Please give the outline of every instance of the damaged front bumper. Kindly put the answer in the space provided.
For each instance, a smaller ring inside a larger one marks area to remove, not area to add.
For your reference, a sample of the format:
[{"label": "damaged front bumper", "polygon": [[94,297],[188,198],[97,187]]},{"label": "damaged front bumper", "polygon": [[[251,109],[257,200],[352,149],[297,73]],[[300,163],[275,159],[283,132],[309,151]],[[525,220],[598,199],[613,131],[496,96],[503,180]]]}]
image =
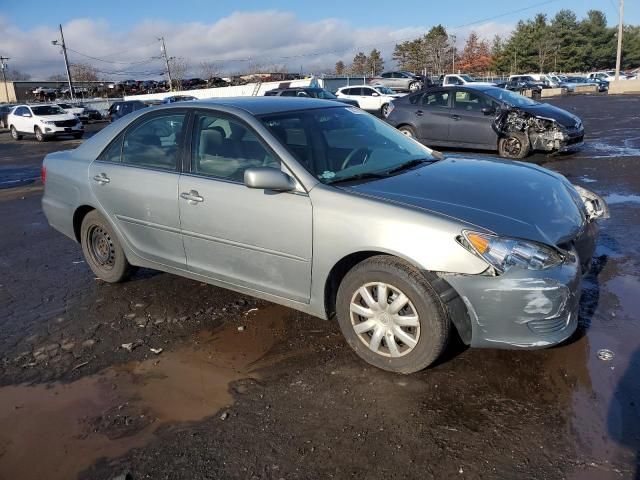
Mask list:
[{"label": "damaged front bumper", "polygon": [[594,251],[598,228],[596,222],[590,222],[577,240],[567,246],[568,254],[561,265],[543,270],[533,270],[513,268],[497,276],[473,275],[441,275],[457,292],[465,304],[471,327],[470,346],[483,348],[532,349],[548,347],[562,342],[571,336],[577,328],[582,275],[587,269]]}]

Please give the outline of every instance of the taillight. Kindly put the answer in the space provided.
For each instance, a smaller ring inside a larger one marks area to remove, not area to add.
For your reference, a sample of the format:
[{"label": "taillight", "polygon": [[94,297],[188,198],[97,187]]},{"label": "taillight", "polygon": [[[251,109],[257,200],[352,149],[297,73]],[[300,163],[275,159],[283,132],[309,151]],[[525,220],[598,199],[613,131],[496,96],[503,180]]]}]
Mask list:
[{"label": "taillight", "polygon": [[43,164],[41,167],[41,178],[42,184],[45,184],[46,180],[46,166]]}]

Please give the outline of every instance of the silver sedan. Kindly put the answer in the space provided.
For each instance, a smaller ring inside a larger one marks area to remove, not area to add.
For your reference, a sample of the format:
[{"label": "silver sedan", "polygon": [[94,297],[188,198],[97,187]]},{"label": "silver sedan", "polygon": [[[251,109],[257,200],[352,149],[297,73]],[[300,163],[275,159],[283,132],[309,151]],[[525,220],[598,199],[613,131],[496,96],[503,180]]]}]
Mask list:
[{"label": "silver sedan", "polygon": [[324,318],[336,317],[349,344],[365,361],[387,370],[408,373],[425,368],[440,356],[453,329],[472,347],[533,348],[554,345],[568,338],[576,328],[581,276],[590,262],[597,234],[597,218],[607,216],[606,204],[593,193],[573,186],[562,176],[532,165],[489,159],[446,158],[361,110],[331,101],[276,97],[253,97],[179,103],[141,110],[105,128],[75,150],[53,153],[44,158],[44,210],[50,225],[81,244],[87,263],[96,275],[107,282],[124,281],[136,267],[153,268],[249,294]]}]

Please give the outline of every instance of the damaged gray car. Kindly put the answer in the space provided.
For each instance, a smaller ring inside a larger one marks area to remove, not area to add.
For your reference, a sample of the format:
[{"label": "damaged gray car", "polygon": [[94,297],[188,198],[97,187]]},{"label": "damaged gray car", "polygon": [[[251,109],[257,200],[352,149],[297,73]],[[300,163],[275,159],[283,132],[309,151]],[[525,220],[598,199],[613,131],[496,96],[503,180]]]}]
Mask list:
[{"label": "damaged gray car", "polygon": [[537,348],[558,344],[571,336],[577,326],[581,279],[593,254],[598,228],[596,219],[607,216],[606,205],[595,193],[572,186],[563,176],[533,165],[496,159],[446,158],[364,111],[332,101],[283,97],[249,97],[178,103],[137,111],[103,129],[76,149],[48,154],[43,163],[43,209],[50,225],[80,244],[88,266],[104,282],[123,282],[138,266],[155,269],[248,294],[327,319],[336,317],[348,343],[361,358],[380,368],[407,374],[427,367],[441,355],[454,329],[472,347]]},{"label": "damaged gray car", "polygon": [[583,144],[584,128],[580,118],[564,110],[545,103],[541,103],[513,92],[493,86],[472,85],[437,88],[404,97],[392,102],[386,121],[407,135],[427,145],[460,148],[496,150],[502,158],[523,159],[533,151],[558,153],[577,149]]}]

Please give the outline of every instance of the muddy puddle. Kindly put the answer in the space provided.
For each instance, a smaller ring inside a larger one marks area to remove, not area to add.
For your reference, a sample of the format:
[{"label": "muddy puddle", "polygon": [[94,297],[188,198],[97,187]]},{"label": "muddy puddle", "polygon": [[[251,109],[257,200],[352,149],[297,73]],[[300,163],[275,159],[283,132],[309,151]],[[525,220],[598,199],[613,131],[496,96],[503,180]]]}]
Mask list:
[{"label": "muddy puddle", "polygon": [[0,388],[0,479],[71,479],[102,457],[117,457],[131,449],[145,445],[152,439],[159,426],[169,423],[195,421],[214,414],[233,403],[228,384],[237,380],[256,376],[255,370],[269,360],[268,354],[283,336],[285,319],[292,311],[280,306],[269,306],[249,312],[237,321],[228,321],[220,330],[202,332],[188,345],[171,352],[167,351],[147,360],[113,367],[71,383],[33,386],[12,386]]}]

